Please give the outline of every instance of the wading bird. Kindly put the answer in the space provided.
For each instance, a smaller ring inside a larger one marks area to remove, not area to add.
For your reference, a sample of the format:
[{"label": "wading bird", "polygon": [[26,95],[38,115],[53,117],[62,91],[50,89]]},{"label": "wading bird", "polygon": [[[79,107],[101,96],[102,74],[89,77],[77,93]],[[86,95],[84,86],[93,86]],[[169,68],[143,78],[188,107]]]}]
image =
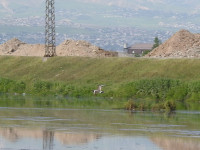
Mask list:
[{"label": "wading bird", "polygon": [[99,85],[97,90],[93,90],[93,94],[95,95],[100,93],[100,94],[105,92],[101,90],[103,89],[101,88],[105,85]]}]

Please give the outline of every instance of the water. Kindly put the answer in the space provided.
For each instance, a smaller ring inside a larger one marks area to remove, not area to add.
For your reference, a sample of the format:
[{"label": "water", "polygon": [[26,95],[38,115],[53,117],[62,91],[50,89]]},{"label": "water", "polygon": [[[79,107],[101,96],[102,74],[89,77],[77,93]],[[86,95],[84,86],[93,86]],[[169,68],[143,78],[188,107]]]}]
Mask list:
[{"label": "water", "polygon": [[181,111],[173,114],[169,114],[146,112],[129,112],[122,110],[109,110],[65,109],[35,109],[13,108],[0,108],[0,149],[3,150],[68,150],[196,150],[200,149],[200,112],[193,112]]}]

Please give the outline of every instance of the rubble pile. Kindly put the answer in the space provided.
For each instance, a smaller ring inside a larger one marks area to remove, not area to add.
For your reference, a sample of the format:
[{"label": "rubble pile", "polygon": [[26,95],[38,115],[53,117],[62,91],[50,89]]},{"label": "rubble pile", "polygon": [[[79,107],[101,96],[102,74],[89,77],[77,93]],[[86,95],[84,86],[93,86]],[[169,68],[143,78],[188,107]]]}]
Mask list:
[{"label": "rubble pile", "polygon": [[84,41],[66,40],[58,46],[57,47],[57,55],[60,56],[73,56],[90,57],[114,57],[118,56],[118,53],[116,52],[106,51],[102,49],[101,48],[91,44],[85,41]]},{"label": "rubble pile", "polygon": [[1,45],[0,46],[0,55],[6,55],[23,56],[44,56],[44,52],[45,46],[40,44],[28,44],[21,41],[15,38],[13,39],[12,39],[6,42]]},{"label": "rubble pile", "polygon": [[147,55],[145,57],[164,58],[196,58],[200,57],[200,34],[193,34],[186,30],[180,30],[180,31],[174,34],[171,38],[161,45],[155,49]]},{"label": "rubble pile", "polygon": [[[118,56],[118,52],[106,51],[100,48],[85,41],[66,40],[64,42],[57,46],[56,50],[57,56],[71,56],[90,57],[116,57]],[[0,55],[5,55],[24,56],[44,56],[45,52],[45,45],[37,44],[29,44],[22,42],[19,40],[15,38],[14,38],[1,45],[0,46]]]}]

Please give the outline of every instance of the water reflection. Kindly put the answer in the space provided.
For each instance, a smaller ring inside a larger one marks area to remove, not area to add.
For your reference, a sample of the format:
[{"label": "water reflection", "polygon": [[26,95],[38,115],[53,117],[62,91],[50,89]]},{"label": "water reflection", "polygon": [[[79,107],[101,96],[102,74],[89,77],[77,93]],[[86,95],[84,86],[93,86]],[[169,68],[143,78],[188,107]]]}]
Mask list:
[{"label": "water reflection", "polygon": [[43,150],[53,150],[54,140],[54,132],[52,131],[44,130],[43,133]]},{"label": "water reflection", "polygon": [[18,138],[18,136],[13,128],[8,128],[6,129],[0,129],[0,134],[5,138],[13,142],[15,142]]},{"label": "water reflection", "polygon": [[[193,139],[181,137],[171,137],[155,135],[150,136],[146,137],[137,136],[131,135],[133,136],[107,135],[94,134],[78,133],[65,133],[58,131],[45,130],[35,129],[13,128],[0,128],[0,136],[2,137],[0,141],[1,148],[14,150],[16,145],[25,145],[24,139],[29,139],[26,144],[30,143],[24,147],[26,150],[28,146],[31,149],[36,148],[42,150],[42,145],[44,150],[57,150],[58,148],[61,150],[67,147],[71,149],[77,150],[86,149],[92,149],[95,147],[100,150],[109,149],[114,149],[112,148],[118,149],[118,147],[125,150],[138,150],[142,149],[151,150],[196,150],[200,149],[200,144],[199,139]],[[37,141],[34,146],[31,145],[35,138]],[[19,148],[23,148],[22,146]],[[4,141],[4,143],[1,142]]]},{"label": "water reflection", "polygon": [[[29,139],[30,144],[31,142],[31,140],[38,139],[36,140],[42,141],[43,149],[44,150],[53,150],[55,144],[60,145],[77,145],[86,144],[92,141],[99,139],[101,137],[97,134],[93,134],[79,133],[67,133],[57,132],[49,130],[43,130],[43,131],[39,129],[32,129],[14,128],[0,128],[0,136],[5,140],[13,144],[14,145],[17,143],[23,142],[23,139]],[[40,142],[36,143],[38,144],[38,147],[42,147],[39,144]]]},{"label": "water reflection", "polygon": [[195,139],[181,138],[182,137],[177,138],[173,137],[161,137],[157,136],[159,137],[152,137],[151,140],[157,145],[164,150],[200,150],[200,144],[199,140]]},{"label": "water reflection", "polygon": [[25,149],[28,150],[64,150],[68,149],[75,150],[92,150],[96,149],[101,150],[177,150],[195,150],[200,149],[200,114],[198,113],[193,114],[189,113],[165,114],[156,114],[148,112],[135,112],[131,114],[128,112],[121,111],[89,110],[63,109],[62,110],[56,109],[14,109],[10,108],[8,109],[0,109],[0,149],[2,150],[6,149],[13,150]]}]

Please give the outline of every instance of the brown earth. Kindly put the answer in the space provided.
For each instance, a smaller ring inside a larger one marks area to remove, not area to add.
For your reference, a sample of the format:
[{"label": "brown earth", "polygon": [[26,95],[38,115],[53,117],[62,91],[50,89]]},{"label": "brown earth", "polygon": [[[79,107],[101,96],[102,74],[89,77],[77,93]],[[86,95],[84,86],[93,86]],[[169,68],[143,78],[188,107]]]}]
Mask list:
[{"label": "brown earth", "polygon": [[12,39],[6,42],[1,45],[0,46],[0,55],[6,55],[23,56],[44,56],[44,50],[45,46],[40,44],[28,44],[21,41],[15,38],[13,39]]},{"label": "brown earth", "polygon": [[[56,49],[57,55],[58,56],[72,56],[91,57],[116,57],[118,56],[118,52],[106,51],[100,48],[85,41],[66,40],[64,42],[57,46],[57,51]],[[0,55],[5,55],[24,56],[39,56],[43,57],[45,52],[45,46],[40,44],[28,44],[21,41],[15,38],[8,41],[1,45],[0,46]]]},{"label": "brown earth", "polygon": [[145,57],[165,58],[196,58],[200,57],[200,34],[193,34],[186,30],[180,30],[180,31],[176,33],[169,39],[164,43],[157,48],[155,49],[147,55]]},{"label": "brown earth", "polygon": [[75,56],[92,57],[114,57],[118,56],[118,53],[116,52],[106,51],[100,48],[85,41],[78,41],[70,40],[66,40],[58,46],[57,47],[57,55],[60,56]]}]

